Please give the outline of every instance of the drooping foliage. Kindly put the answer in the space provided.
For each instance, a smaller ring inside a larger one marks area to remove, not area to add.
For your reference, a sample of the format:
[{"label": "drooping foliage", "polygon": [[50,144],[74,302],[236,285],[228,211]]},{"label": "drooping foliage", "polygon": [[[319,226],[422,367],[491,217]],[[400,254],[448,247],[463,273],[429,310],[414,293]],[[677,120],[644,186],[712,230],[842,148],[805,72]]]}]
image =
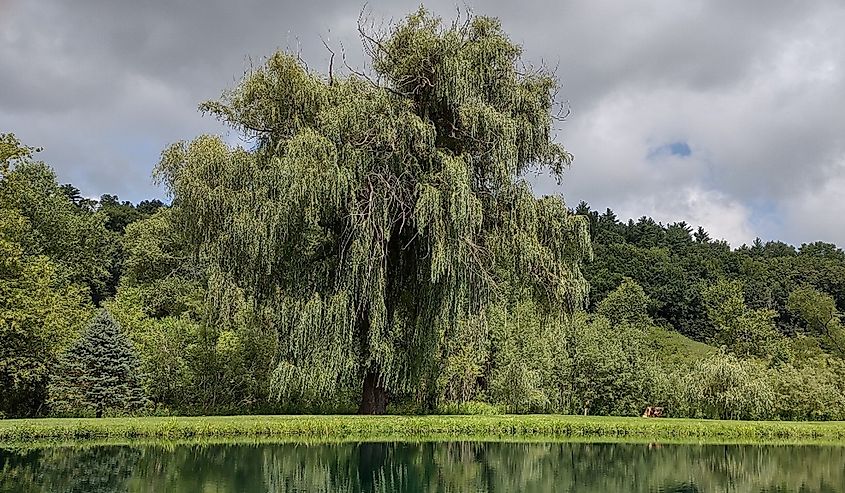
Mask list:
[{"label": "drooping foliage", "polygon": [[254,149],[229,149],[219,138],[206,136],[166,149],[157,171],[185,215],[184,227],[191,241],[219,272],[220,309],[225,309],[226,282],[240,287],[257,306],[271,307],[283,350],[274,378],[279,395],[327,393],[343,382],[364,381],[363,411],[383,411],[383,401],[367,403],[372,394],[403,391],[419,383],[437,346],[465,314],[476,312],[497,294],[503,269],[552,309],[571,311],[582,304],[587,290],[579,263],[591,254],[585,226],[558,198],[535,198],[522,175],[531,168],[544,167],[559,178],[571,156],[552,140],[555,79],[545,71],[519,69],[521,50],[506,37],[497,20],[479,16],[448,26],[421,9],[381,37],[361,31],[375,73],[324,77],[307,70],[295,57],[277,52],[219,101],[202,104],[202,108],[256,139]]},{"label": "drooping foliage", "polygon": [[231,313],[224,317],[211,314],[206,299],[208,276],[206,261],[191,254],[189,247],[175,220],[176,210],[169,208],[161,210],[151,217],[128,225],[124,236],[125,262],[124,272],[115,298],[106,305],[128,333],[138,351],[144,373],[148,376],[145,387],[150,398],[166,409],[179,409],[188,412],[223,412],[234,413],[276,411],[280,408],[269,409],[270,395],[269,382],[277,351],[278,339],[272,328],[245,300],[240,292],[233,293],[230,304]]},{"label": "drooping foliage", "polygon": [[148,404],[142,388],[140,365],[133,346],[128,337],[107,310],[101,310],[91,321],[82,336],[62,355],[49,387],[50,404],[54,413],[93,413],[100,417],[105,411],[122,412],[134,411]]},{"label": "drooping foliage", "polygon": [[763,419],[771,417],[775,399],[775,394],[766,376],[764,366],[753,360],[742,360],[730,355],[716,355],[694,363],[692,371],[677,383],[683,397],[675,403],[676,411],[693,417],[719,419]]}]

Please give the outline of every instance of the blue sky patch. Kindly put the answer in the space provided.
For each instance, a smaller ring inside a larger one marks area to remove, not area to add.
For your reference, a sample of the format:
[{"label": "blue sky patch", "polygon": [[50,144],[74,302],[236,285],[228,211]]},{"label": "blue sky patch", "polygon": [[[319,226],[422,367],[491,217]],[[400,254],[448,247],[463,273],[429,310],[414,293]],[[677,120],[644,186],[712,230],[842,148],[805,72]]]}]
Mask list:
[{"label": "blue sky patch", "polygon": [[685,157],[691,155],[691,150],[689,146],[686,142],[675,142],[667,146],[670,154]]},{"label": "blue sky patch", "polygon": [[669,143],[653,149],[649,152],[648,157],[651,158],[670,156],[689,157],[692,153],[690,146],[685,141],[678,141],[676,142]]}]

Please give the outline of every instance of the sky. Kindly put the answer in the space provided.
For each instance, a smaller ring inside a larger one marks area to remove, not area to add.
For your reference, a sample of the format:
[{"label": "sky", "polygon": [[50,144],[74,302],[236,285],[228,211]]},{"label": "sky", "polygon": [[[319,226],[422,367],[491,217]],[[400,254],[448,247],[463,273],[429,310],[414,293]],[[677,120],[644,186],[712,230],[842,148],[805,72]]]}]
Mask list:
[{"label": "sky", "polygon": [[[500,18],[511,39],[524,47],[524,60],[554,68],[572,113],[555,136],[576,158],[560,186],[546,176],[531,177],[537,194],[562,194],[571,207],[583,199],[600,211],[611,207],[623,220],[647,215],[665,223],[683,220],[737,246],[758,238],[791,242],[829,241],[845,246],[845,28],[845,0],[582,0],[460,1],[426,1],[426,8],[451,21],[458,8]],[[215,0],[0,0],[0,132],[13,131],[25,144],[44,147],[40,157],[55,168],[61,183],[71,182],[89,197],[110,193],[132,201],[167,197],[151,180],[151,171],[166,144],[214,132],[237,144],[238,137],[196,107],[235,84],[251,64],[279,49],[298,52],[313,70],[325,71],[330,57],[322,42],[344,49],[352,65],[364,60],[355,24],[364,4],[346,1]],[[365,5],[369,16],[381,22],[397,21],[420,6],[418,1],[372,0]]]}]

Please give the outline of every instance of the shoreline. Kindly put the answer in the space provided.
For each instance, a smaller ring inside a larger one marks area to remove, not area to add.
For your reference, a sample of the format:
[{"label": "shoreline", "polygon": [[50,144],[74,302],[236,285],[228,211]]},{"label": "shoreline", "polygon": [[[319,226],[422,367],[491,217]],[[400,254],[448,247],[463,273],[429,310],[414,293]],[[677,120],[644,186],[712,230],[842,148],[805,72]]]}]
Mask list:
[{"label": "shoreline", "polygon": [[141,441],[145,440],[270,439],[286,442],[489,440],[565,440],[705,443],[783,443],[788,442],[845,445],[845,422],[732,421],[667,418],[612,417],[553,415],[438,415],[416,416],[294,415],[249,416],[170,417],[106,418],[52,418],[0,420],[0,445],[39,442]]}]

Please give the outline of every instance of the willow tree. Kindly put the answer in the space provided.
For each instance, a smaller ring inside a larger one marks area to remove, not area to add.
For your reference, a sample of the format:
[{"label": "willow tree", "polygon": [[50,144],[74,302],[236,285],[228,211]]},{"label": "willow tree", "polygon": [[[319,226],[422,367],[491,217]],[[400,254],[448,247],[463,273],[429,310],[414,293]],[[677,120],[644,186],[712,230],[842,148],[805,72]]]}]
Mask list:
[{"label": "willow tree", "polygon": [[557,81],[550,72],[523,67],[520,48],[507,38],[496,19],[470,16],[465,22],[445,24],[422,9],[378,35],[359,27],[371,70],[322,75],[312,71],[295,56],[276,52],[218,101],[203,103],[201,107],[255,140],[251,149],[229,148],[219,137],[205,136],[167,148],[156,171],[181,207],[185,232],[214,268],[220,313],[227,313],[229,286],[235,286],[272,317],[282,348],[272,380],[278,396],[327,394],[342,384],[362,383],[361,413],[383,413],[390,393],[412,390],[429,368],[439,342],[448,337],[459,319],[481,309],[498,295],[503,279],[517,283],[558,311],[571,311],[582,304],[587,290],[579,265],[591,253],[585,224],[556,197],[536,198],[523,178],[528,171],[544,168],[559,179],[572,157],[552,139]]}]

